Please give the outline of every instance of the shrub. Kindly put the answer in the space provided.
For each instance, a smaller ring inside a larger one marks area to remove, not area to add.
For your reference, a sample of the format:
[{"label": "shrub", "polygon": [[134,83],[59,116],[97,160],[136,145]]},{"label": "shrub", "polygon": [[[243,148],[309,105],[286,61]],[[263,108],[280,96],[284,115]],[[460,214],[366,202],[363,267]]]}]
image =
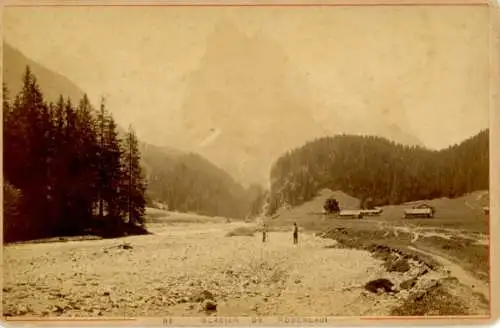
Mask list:
[{"label": "shrub", "polygon": [[332,213],[336,213],[340,212],[340,210],[339,205],[337,200],[333,198],[328,198],[325,202],[324,207],[325,211],[330,214]]}]

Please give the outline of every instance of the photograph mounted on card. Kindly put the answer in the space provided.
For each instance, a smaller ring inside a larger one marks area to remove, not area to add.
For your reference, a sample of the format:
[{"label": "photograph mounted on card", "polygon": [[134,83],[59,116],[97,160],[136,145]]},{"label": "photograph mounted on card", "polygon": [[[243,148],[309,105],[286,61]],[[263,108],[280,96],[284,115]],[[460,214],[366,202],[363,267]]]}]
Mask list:
[{"label": "photograph mounted on card", "polygon": [[493,198],[498,200],[498,158],[491,150],[496,135],[493,84],[497,83],[495,6],[485,2],[286,2],[113,2],[105,5],[95,2],[10,2],[3,7],[3,249],[2,315],[6,324],[95,322],[101,324],[216,325],[332,325],[340,322],[366,324],[387,320],[418,323],[419,318],[485,322],[495,318],[491,257],[498,214]]}]

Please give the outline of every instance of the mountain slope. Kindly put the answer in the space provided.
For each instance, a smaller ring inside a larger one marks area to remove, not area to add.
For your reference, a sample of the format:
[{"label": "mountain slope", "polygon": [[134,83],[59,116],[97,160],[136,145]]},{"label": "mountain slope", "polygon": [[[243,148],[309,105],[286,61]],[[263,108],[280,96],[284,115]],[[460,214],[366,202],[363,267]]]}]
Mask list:
[{"label": "mountain slope", "polygon": [[[184,153],[171,148],[154,146],[140,141],[141,162],[144,172],[149,182],[147,193],[150,198],[169,205],[171,209],[182,211],[191,211],[205,214],[238,217],[246,216],[254,199],[257,195],[251,190],[247,190],[233,180],[227,173],[199,155]],[[37,79],[45,98],[56,101],[61,94],[76,103],[85,94],[82,90],[68,79],[31,60],[20,52],[4,42],[3,48],[4,52],[3,66],[4,82],[8,88],[11,99],[20,91],[22,78],[28,64]],[[122,127],[118,126],[118,133],[123,137],[126,132]]]},{"label": "mountain slope", "polygon": [[489,180],[489,131],[485,130],[459,144],[440,151],[433,151],[418,147],[406,147],[379,137],[366,137],[347,135],[317,139],[281,156],[275,163],[271,172],[270,210],[271,214],[285,204],[298,205],[311,199],[322,189],[340,190],[362,200],[362,205],[367,198],[371,198],[375,205],[397,204],[408,201],[444,197],[456,197],[472,191],[488,189]]},{"label": "mountain slope", "polygon": [[10,95],[15,95],[21,90],[22,84],[22,78],[28,65],[29,65],[37,79],[44,93],[44,98],[56,102],[60,94],[70,98],[74,102],[80,100],[84,94],[82,90],[67,78],[57,73],[52,71],[37,63],[31,60],[19,51],[4,41],[3,44],[3,82],[8,86]]},{"label": "mountain slope", "polygon": [[153,200],[166,204],[170,210],[185,212],[193,212],[206,215],[243,218],[249,213],[251,204],[257,196],[234,181],[228,174],[197,154],[189,154],[183,153],[169,154],[156,147],[148,146],[143,146],[141,151],[143,155],[148,181],[148,195]]},{"label": "mountain slope", "polygon": [[[365,114],[353,113],[347,108],[326,107],[308,91],[307,77],[296,66],[279,44],[263,35],[246,35],[229,21],[221,21],[216,25],[214,30],[207,40],[206,52],[197,70],[193,71],[186,79],[186,95],[182,109],[183,137],[192,150],[203,155],[233,175],[240,181],[248,183],[255,181],[262,183],[268,182],[268,173],[272,163],[278,155],[303,143],[314,138],[337,133],[369,133],[386,137],[404,144],[420,144],[419,140],[407,132],[409,128],[395,125],[389,115],[380,115],[371,110]],[[205,141],[211,130],[216,132],[209,142]]]}]

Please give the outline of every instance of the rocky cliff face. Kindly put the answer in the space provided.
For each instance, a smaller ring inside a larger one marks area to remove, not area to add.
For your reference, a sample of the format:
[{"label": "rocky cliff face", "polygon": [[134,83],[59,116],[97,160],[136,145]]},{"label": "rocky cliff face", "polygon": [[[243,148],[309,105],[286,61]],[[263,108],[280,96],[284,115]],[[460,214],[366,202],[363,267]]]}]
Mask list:
[{"label": "rocky cliff face", "polygon": [[[371,114],[369,119],[350,112],[348,108],[331,108],[318,110],[322,105],[309,92],[306,77],[296,68],[280,45],[262,35],[246,35],[229,21],[221,21],[215,28],[207,40],[206,53],[197,70],[193,71],[187,78],[182,121],[185,133],[183,136],[192,149],[202,154],[232,174],[236,179],[249,183],[253,181],[267,182],[271,163],[284,152],[316,137],[338,133],[361,133],[380,134],[403,143],[418,144],[418,140],[393,123],[390,115],[383,115]],[[326,111],[327,115],[320,115]]]}]

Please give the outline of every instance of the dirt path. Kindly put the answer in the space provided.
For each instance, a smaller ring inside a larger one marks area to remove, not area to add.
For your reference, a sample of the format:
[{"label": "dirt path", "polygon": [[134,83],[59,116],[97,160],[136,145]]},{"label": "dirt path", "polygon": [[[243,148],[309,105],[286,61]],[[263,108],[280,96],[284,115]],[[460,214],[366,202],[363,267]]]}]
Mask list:
[{"label": "dirt path", "polygon": [[408,295],[405,291],[395,294],[372,294],[361,288],[368,281],[378,278],[388,278],[397,285],[410,277],[415,272],[389,273],[382,267],[381,261],[373,258],[368,252],[346,249],[326,248],[335,241],[315,237],[309,234],[301,234],[299,245],[292,245],[291,232],[271,232],[269,242],[263,244],[259,233],[253,237],[225,237],[226,233],[240,225],[233,224],[197,224],[153,227],[155,235],[130,237],[119,239],[37,244],[9,245],[4,248],[4,312],[11,315],[46,316],[119,316],[206,315],[201,309],[200,295],[209,293],[217,303],[217,315],[386,315]]},{"label": "dirt path", "polygon": [[458,279],[460,283],[483,295],[487,300],[490,300],[490,293],[488,284],[476,278],[471,274],[453,262],[439,255],[432,253],[410,246],[409,245],[409,249],[420,252],[427,255],[432,257],[442,265],[444,270],[448,270],[447,271],[449,275]]}]

